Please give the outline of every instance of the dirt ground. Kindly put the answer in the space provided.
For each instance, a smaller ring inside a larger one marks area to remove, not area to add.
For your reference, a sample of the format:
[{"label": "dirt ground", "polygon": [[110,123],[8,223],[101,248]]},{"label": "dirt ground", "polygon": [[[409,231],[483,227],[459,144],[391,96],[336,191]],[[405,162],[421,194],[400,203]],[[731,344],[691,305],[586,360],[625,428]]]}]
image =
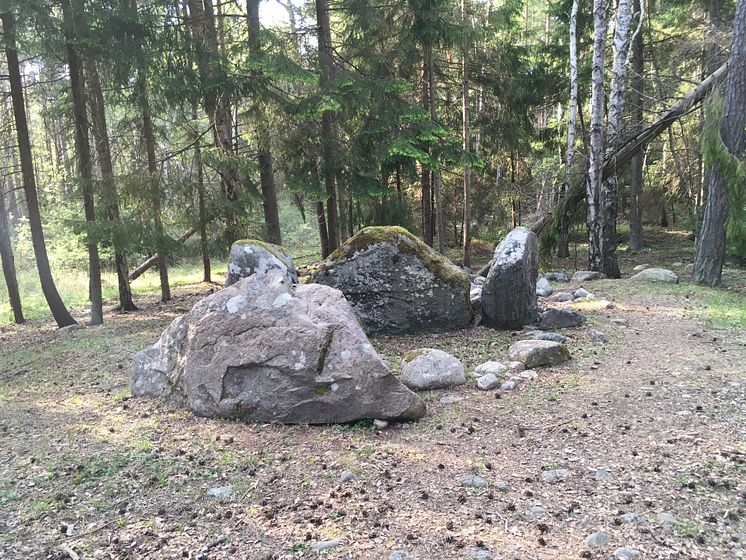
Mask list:
[{"label": "dirt ground", "polygon": [[[643,558],[745,558],[746,458],[746,331],[715,320],[698,287],[634,286],[627,280],[585,282],[598,300],[577,306],[589,317],[589,325],[565,331],[573,358],[561,367],[538,369],[538,378],[511,392],[481,392],[473,385],[424,393],[429,413],[421,421],[378,430],[368,422],[339,426],[271,426],[202,419],[168,403],[131,398],[127,387],[131,355],[154,341],[167,324],[213,288],[202,284],[178,290],[173,302],[140,301],[142,311],[132,314],[108,313],[106,325],[60,335],[49,322],[0,329],[0,558],[213,559],[318,558],[315,543],[338,539],[342,546],[320,553],[324,558],[385,559],[398,550],[420,560],[487,558],[517,559],[612,558],[619,546],[638,550]],[[461,358],[469,371],[486,359],[504,359],[508,345],[526,333],[475,328],[455,333],[375,339],[373,343],[396,371],[401,354],[417,347],[441,348]],[[553,485],[542,481],[542,471],[568,468],[569,478]],[[235,493],[224,502],[206,497],[208,489],[232,484]],[[476,473],[490,483],[479,489],[461,487],[458,477]],[[602,548],[589,548],[584,539],[596,532],[608,532],[609,540]],[[746,292],[741,286],[727,300],[746,305]],[[592,328],[608,335],[605,345],[592,340]],[[463,399],[448,405],[440,401],[449,394]],[[354,472],[355,480],[341,482],[345,469]],[[627,512],[642,516],[627,523]],[[633,258],[622,264],[629,272]]]}]

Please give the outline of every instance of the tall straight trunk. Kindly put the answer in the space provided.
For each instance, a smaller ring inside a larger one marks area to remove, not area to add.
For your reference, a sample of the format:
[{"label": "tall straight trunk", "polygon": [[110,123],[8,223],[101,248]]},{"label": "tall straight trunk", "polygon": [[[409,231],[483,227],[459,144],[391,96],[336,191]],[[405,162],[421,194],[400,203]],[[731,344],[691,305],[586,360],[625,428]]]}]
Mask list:
[{"label": "tall straight trunk", "polygon": [[112,236],[112,243],[115,253],[115,268],[117,273],[119,300],[119,310],[124,311],[133,311],[137,310],[132,298],[132,294],[128,278],[129,273],[127,263],[126,255],[119,241],[120,233],[116,230],[120,224],[120,214],[119,199],[114,180],[113,168],[110,144],[106,119],[104,99],[95,60],[87,59],[86,66],[90,95],[90,110],[95,147],[97,152],[99,168],[101,173],[102,195],[106,205],[107,217],[114,229]]},{"label": "tall straight trunk", "polygon": [[20,324],[25,320],[23,315],[22,306],[17,280],[14,256],[10,236],[10,230],[7,212],[5,204],[5,195],[3,187],[0,184],[0,264],[2,267],[7,289],[9,300],[15,323]]},{"label": "tall straight trunk", "polygon": [[323,201],[317,201],[315,204],[315,208],[319,233],[320,242],[322,258],[326,258],[330,255],[328,232],[326,222],[324,205]]},{"label": "tall straight trunk", "polygon": [[[466,268],[471,266],[470,254],[471,244],[471,172],[470,163],[466,162],[464,166],[464,173],[463,194],[464,198],[463,219],[463,264]],[[468,65],[468,39],[465,38],[462,51],[462,144],[464,155],[468,156],[470,148],[469,98]],[[465,0],[461,0],[461,14],[462,22],[466,27],[466,21],[467,17]]]},{"label": "tall straight trunk", "polygon": [[605,98],[604,87],[604,76],[606,33],[606,16],[604,0],[594,0],[593,9],[594,31],[594,38],[592,68],[592,83],[589,164],[588,176],[586,182],[587,216],[587,224],[589,239],[589,270],[602,271],[604,263],[603,246],[603,237],[602,173],[604,158],[604,138],[605,134],[604,113]]},{"label": "tall straight trunk", "polygon": [[143,70],[139,69],[137,74],[136,87],[141,112],[143,137],[145,141],[148,164],[148,181],[150,198],[153,209],[153,218],[154,228],[157,238],[157,252],[161,294],[161,301],[165,302],[171,299],[170,286],[168,272],[167,254],[164,245],[165,238],[162,220],[162,205],[160,185],[160,176],[156,154],[156,146],[150,106],[148,86]]},{"label": "tall straight trunk", "polygon": [[[423,241],[429,246],[433,246],[432,225],[431,183],[430,176],[430,171],[423,165],[421,169],[421,221]],[[429,52],[426,48],[423,58],[423,66],[421,90],[421,105],[423,109],[430,112],[432,118],[432,112],[434,105],[430,104],[431,77],[430,66],[431,58],[428,53]]]},{"label": "tall straight trunk", "polygon": [[[630,50],[630,29],[632,21],[632,13],[631,0],[619,0],[614,28],[612,77],[610,87],[606,143],[605,150],[607,154],[614,152],[621,139],[622,120],[624,112],[625,89],[627,69]],[[616,231],[618,195],[618,184],[617,179],[614,175],[605,179],[602,184],[602,206],[603,210],[602,229],[603,240],[602,247],[603,263],[601,271],[610,278],[617,278],[621,276],[616,252],[617,248],[617,235]]]},{"label": "tall straight trunk", "polygon": [[[277,197],[273,168],[273,160],[269,145],[269,132],[264,111],[261,110],[260,122],[257,128],[259,134],[258,161],[260,169],[260,185],[262,194],[264,215],[268,241],[277,244],[282,244]],[[248,0],[247,7],[249,34],[249,54],[252,59],[260,60],[262,56],[262,48],[260,38],[259,0]]]},{"label": "tall straight trunk", "polygon": [[26,112],[16,41],[14,16],[10,13],[3,13],[1,17],[5,42],[5,49],[18,145],[21,166],[22,178],[33,248],[42,290],[53,317],[59,327],[69,326],[76,323],[65,306],[58,292],[51,273],[41,219],[35,180],[31,147]]},{"label": "tall straight trunk", "polygon": [[[643,170],[644,157],[642,153],[637,153],[630,162],[630,198],[629,219],[630,229],[629,248],[633,251],[639,251],[643,246],[642,218]],[[631,125],[632,133],[636,135],[640,130],[643,122],[644,58],[643,33],[636,33],[632,43],[632,72],[630,98],[631,110]],[[640,13],[642,0],[634,0],[634,12]]]},{"label": "tall straight trunk", "polygon": [[[430,238],[432,244],[433,238],[433,230],[437,235],[439,252],[443,254],[445,250],[445,231],[443,219],[442,198],[442,183],[440,171],[434,168],[431,173],[431,188],[430,195],[431,199],[430,208],[430,215],[431,231]],[[432,121],[437,121],[435,67],[431,49],[429,49],[429,57],[428,70],[429,74],[428,83],[429,89],[428,94],[428,98],[430,117]],[[435,218],[433,223],[432,214],[433,206],[435,210]],[[434,204],[431,202],[434,198]]]},{"label": "tall straight trunk", "polygon": [[[211,84],[215,76],[215,68],[220,56],[219,42],[212,0],[187,0],[191,16],[192,36],[196,47],[197,63],[203,94],[203,108],[210,122],[214,144],[217,150],[228,156],[234,155],[233,132],[233,118],[229,96]],[[226,227],[226,236],[231,243],[241,237],[237,206],[238,196],[238,178],[234,170],[229,167],[219,169],[221,187],[227,201],[229,209],[225,217]]]},{"label": "tall straight trunk", "polygon": [[[73,117],[75,125],[75,143],[78,162],[78,171],[83,197],[85,220],[90,227],[94,226],[96,221],[94,200],[92,166],[86,109],[86,88],[80,56],[75,43],[80,28],[79,19],[82,15],[81,0],[73,0],[72,7],[69,0],[63,0],[62,4],[65,32],[65,45],[70,77],[70,83],[73,105]],[[102,294],[100,262],[97,244],[88,231],[86,243],[88,251],[89,271],[89,297],[91,304],[91,325],[103,324]]]},{"label": "tall straight trunk", "polygon": [[[578,67],[577,44],[577,17],[579,0],[573,0],[569,23],[569,55],[570,77],[570,95],[568,111],[568,124],[566,158],[566,178],[562,186],[562,197],[568,197],[573,173],[576,137],[576,124],[578,108]],[[560,225],[558,249],[558,257],[567,259],[570,255],[569,244],[569,237],[570,215],[569,211],[565,211],[561,218]]]},{"label": "tall straight trunk", "polygon": [[[714,161],[710,171],[708,193],[698,247],[692,274],[692,282],[715,286],[721,284],[726,245],[726,234],[725,227],[729,212],[729,182],[737,181],[733,171],[721,167],[723,161]],[[723,146],[735,161],[742,156],[744,149],[744,128],[746,124],[746,0],[738,0],[733,29],[733,39],[729,59],[729,68],[721,122],[719,132],[723,145],[713,149],[721,150]],[[735,188],[743,188],[743,185],[730,185]]]},{"label": "tall straight trunk", "polygon": [[[210,259],[206,225],[207,225],[207,217],[205,195],[204,168],[202,156],[202,150],[201,139],[199,136],[195,139],[194,148],[194,164],[196,168],[197,180],[195,185],[198,210],[198,214],[200,241],[200,249],[203,266],[203,280],[206,284],[211,282],[211,264]],[[190,44],[192,44],[194,39],[193,30],[193,26],[188,24],[188,0],[182,0],[182,4],[185,27],[185,34]],[[192,100],[191,113],[192,120],[196,122],[198,118],[198,105],[196,100]]]},{"label": "tall straight trunk", "polygon": [[[200,248],[203,265],[203,281],[207,283],[211,283],[211,266],[206,226],[207,222],[205,195],[204,168],[202,159],[201,142],[199,138],[195,141],[194,150],[194,158],[197,175],[197,181],[196,185],[198,205],[198,213],[200,240]],[[192,107],[192,119],[197,121],[197,108],[195,103]]]},{"label": "tall straight trunk", "polygon": [[[322,113],[322,143],[323,175],[327,198],[326,203],[326,221],[328,236],[328,247],[330,253],[339,246],[339,233],[336,176],[336,153],[337,135],[333,111],[327,110]],[[320,73],[319,84],[322,91],[326,91],[330,85],[333,75],[333,47],[331,41],[331,32],[328,0],[315,0],[318,34]]]}]

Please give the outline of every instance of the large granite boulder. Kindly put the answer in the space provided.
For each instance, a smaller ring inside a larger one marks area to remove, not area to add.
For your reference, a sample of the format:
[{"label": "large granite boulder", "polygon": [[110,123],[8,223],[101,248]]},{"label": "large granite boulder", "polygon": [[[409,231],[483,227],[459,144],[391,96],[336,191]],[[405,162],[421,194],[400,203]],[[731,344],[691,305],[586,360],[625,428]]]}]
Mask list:
[{"label": "large granite boulder", "polygon": [[247,421],[312,424],[346,422],[365,418],[384,419],[416,419],[425,413],[425,403],[394,376],[370,344],[342,293],[332,288],[315,284],[291,286],[281,273],[256,274],[201,300],[186,314],[174,320],[155,345],[137,354],[133,362],[131,388],[134,395],[165,397],[184,404],[201,416],[243,419]]},{"label": "large granite boulder", "polygon": [[482,323],[492,327],[506,329],[515,329],[534,322],[538,316],[536,287],[538,272],[538,251],[536,234],[523,227],[516,227],[498,245],[495,250],[493,260],[481,297]]},{"label": "large granite boulder", "polygon": [[242,279],[257,273],[264,274],[277,271],[281,273],[288,283],[298,283],[298,273],[293,267],[292,260],[283,247],[276,245],[256,240],[239,240],[232,244],[230,254],[225,284],[226,288]]},{"label": "large granite boulder", "polygon": [[466,273],[400,226],[365,227],[330,256],[313,276],[311,281],[340,289],[351,303],[355,313],[368,334],[396,334],[443,331],[467,327],[471,322],[470,282]]}]

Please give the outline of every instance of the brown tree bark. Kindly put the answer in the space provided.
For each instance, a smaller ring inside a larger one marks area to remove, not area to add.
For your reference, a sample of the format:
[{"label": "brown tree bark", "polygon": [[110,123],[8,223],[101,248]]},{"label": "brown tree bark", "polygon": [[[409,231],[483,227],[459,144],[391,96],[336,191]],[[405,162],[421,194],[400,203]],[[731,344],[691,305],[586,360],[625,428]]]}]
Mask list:
[{"label": "brown tree bark", "polygon": [[25,321],[22,309],[22,304],[18,287],[14,257],[10,235],[10,230],[7,212],[5,204],[5,194],[2,185],[0,185],[0,264],[2,267],[7,289],[9,300],[15,323],[20,324]]},{"label": "brown tree bark", "polygon": [[[70,84],[73,103],[73,117],[75,125],[75,143],[78,162],[78,171],[83,197],[85,219],[89,226],[95,225],[95,206],[94,202],[92,165],[86,108],[86,88],[80,56],[76,45],[82,16],[82,4],[80,0],[73,0],[72,6],[69,0],[62,0],[65,35],[65,45],[70,77]],[[91,325],[103,324],[102,294],[100,262],[97,243],[88,231],[86,243],[88,250],[89,272],[89,297],[91,304]]]},{"label": "brown tree bark", "polygon": [[[331,253],[339,246],[339,233],[336,179],[336,154],[337,134],[333,113],[329,110],[322,112],[322,144],[323,174],[327,197],[326,210],[328,241],[328,248]],[[333,47],[331,41],[331,33],[328,0],[315,0],[318,32],[320,75],[319,83],[322,91],[327,91],[333,76]]]},{"label": "brown tree bark", "polygon": [[[260,181],[267,238],[270,243],[282,244],[276,188],[273,169],[273,160],[270,148],[269,133],[265,115],[262,111],[258,128],[258,160],[260,171]],[[262,55],[262,50],[260,38],[259,0],[248,0],[247,4],[249,35],[249,56],[255,59],[260,59]]]},{"label": "brown tree bark", "polygon": [[[629,248],[633,251],[639,251],[643,246],[642,219],[643,168],[644,158],[641,152],[632,157],[630,164],[630,197],[629,220],[630,229]],[[630,96],[631,120],[631,129],[633,133],[638,133],[642,125],[643,120],[644,56],[643,33],[637,33],[633,39],[632,48],[632,71]],[[634,12],[639,13],[641,7],[640,0],[634,0]]]},{"label": "brown tree bark", "polygon": [[[463,193],[464,198],[463,217],[463,264],[466,268],[471,266],[471,222],[472,218],[471,213],[471,170],[470,165],[467,161],[464,166]],[[470,146],[469,100],[468,61],[468,43],[465,38],[462,50],[462,146],[465,157],[469,154]],[[462,23],[465,27],[467,20],[466,7],[466,0],[461,0],[461,13]],[[439,244],[443,240],[439,240]]]},{"label": "brown tree bark", "polygon": [[128,278],[129,274],[126,255],[118,240],[121,233],[115,230],[120,224],[120,215],[119,198],[114,179],[111,150],[106,119],[104,98],[95,61],[88,59],[86,63],[86,70],[88,77],[91,121],[101,178],[103,200],[105,201],[108,221],[113,225],[112,244],[115,251],[115,268],[117,273],[119,300],[119,311],[136,311],[138,307],[133,303],[132,293]]},{"label": "brown tree bark", "polygon": [[[428,246],[433,246],[432,223],[431,182],[431,173],[426,167],[422,166],[421,173],[421,223],[423,240]],[[423,109],[431,112],[431,119],[432,115],[430,100],[430,84],[432,79],[432,75],[430,69],[430,55],[426,51],[423,57],[423,70],[421,90],[421,104]]]},{"label": "brown tree bark", "polygon": [[[725,171],[716,162],[710,169],[708,194],[692,277],[693,282],[714,286],[721,284],[726,248],[726,234],[725,227],[729,212],[728,187],[726,180],[733,181],[733,177],[725,178]],[[746,124],[746,0],[738,0],[733,29],[733,41],[729,58],[729,69],[723,108],[723,113],[719,132],[725,149],[735,158],[740,158],[744,150],[744,128]]]},{"label": "brown tree bark", "polygon": [[16,48],[15,19],[11,13],[2,13],[3,32],[5,40],[5,50],[8,69],[11,95],[21,164],[22,178],[35,257],[42,290],[48,305],[58,327],[68,326],[76,323],[65,306],[58,292],[52,276],[47,253],[40,213],[35,180],[31,148],[18,55]]}]

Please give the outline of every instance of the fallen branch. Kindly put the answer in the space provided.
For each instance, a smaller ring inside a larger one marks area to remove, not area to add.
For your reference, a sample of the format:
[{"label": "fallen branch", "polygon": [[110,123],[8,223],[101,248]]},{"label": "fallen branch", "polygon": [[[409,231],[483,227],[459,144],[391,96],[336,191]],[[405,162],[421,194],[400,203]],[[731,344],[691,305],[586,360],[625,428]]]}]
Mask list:
[{"label": "fallen branch", "polygon": [[[151,256],[145,261],[131,272],[128,276],[130,282],[136,279],[149,269],[158,263],[160,255],[156,254]],[[192,228],[176,239],[176,242],[182,243],[189,239],[197,230],[197,228]]]}]

